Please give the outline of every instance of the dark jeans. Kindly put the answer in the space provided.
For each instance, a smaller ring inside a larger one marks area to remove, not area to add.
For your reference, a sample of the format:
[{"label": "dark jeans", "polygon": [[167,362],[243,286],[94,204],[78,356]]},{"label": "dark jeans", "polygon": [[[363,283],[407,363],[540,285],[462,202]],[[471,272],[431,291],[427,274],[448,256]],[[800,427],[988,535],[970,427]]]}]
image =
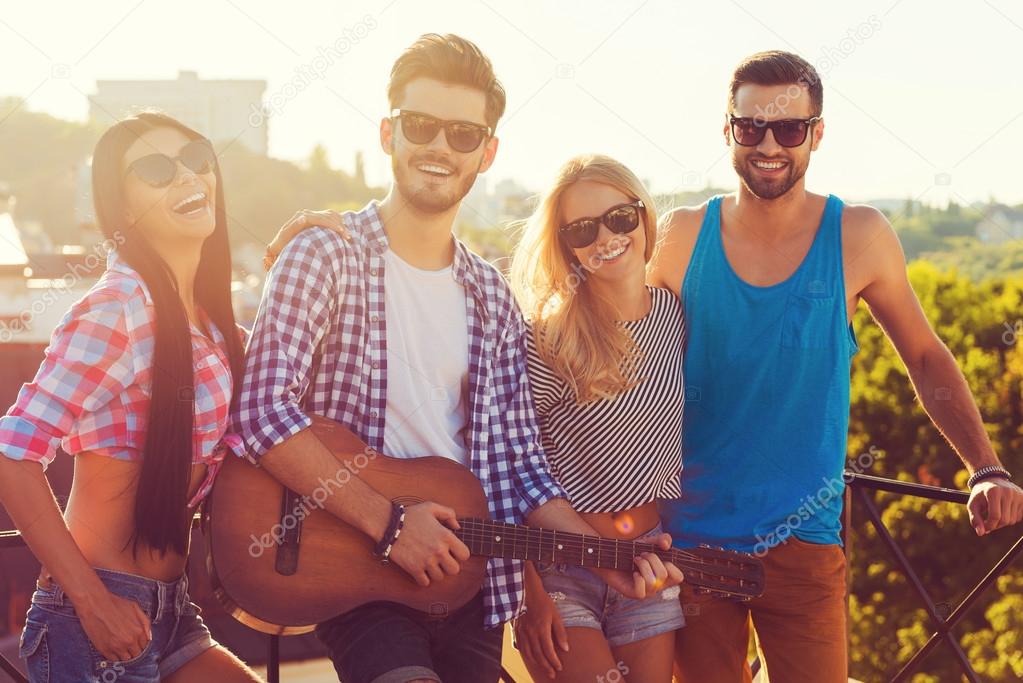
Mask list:
[{"label": "dark jeans", "polygon": [[495,683],[500,679],[503,632],[502,628],[484,629],[483,597],[481,592],[471,601],[445,618],[435,618],[395,603],[383,602],[370,603],[319,625],[316,630],[317,637],[325,644],[342,683],[402,683],[419,678],[441,681],[445,683]]}]

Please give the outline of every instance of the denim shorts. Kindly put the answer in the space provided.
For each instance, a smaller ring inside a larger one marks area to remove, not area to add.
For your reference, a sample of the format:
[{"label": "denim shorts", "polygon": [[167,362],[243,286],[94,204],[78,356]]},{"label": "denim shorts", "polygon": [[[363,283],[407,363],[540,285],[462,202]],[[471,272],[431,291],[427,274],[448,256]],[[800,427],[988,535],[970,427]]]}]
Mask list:
[{"label": "denim shorts", "polygon": [[682,628],[685,622],[679,596],[679,586],[673,586],[643,600],[628,598],[606,584],[598,575],[586,568],[560,563],[537,563],[536,565],[545,589],[553,600],[567,628],[574,627],[590,628],[602,631],[609,645],[615,647],[635,642]]},{"label": "denim shorts", "polygon": [[151,621],[152,639],[139,655],[129,660],[119,661],[105,659],[89,641],[69,598],[55,581],[49,589],[38,587],[33,595],[21,639],[19,654],[26,662],[30,683],[156,683],[216,644],[200,616],[200,609],[189,601],[187,576],[172,582],[163,582],[132,574],[96,568],[99,578],[112,593],[136,602]]}]

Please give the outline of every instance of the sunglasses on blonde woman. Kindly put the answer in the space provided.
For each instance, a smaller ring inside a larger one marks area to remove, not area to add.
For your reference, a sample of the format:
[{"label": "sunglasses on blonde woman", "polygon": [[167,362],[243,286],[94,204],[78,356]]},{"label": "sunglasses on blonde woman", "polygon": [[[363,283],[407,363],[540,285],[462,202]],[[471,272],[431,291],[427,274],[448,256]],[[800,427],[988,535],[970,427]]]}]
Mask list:
[{"label": "sunglasses on blonde woman", "polygon": [[559,228],[559,234],[562,240],[570,247],[578,249],[587,247],[595,241],[598,235],[601,224],[605,225],[613,234],[628,234],[637,228],[639,224],[639,211],[646,207],[640,199],[630,203],[622,204],[611,208],[599,217],[583,218],[572,222]]}]

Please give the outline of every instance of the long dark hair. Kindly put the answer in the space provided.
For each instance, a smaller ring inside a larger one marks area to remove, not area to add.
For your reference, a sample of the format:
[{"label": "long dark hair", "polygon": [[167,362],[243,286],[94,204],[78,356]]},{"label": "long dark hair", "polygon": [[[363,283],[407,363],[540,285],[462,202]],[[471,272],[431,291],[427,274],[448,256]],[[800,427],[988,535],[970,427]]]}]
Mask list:
[{"label": "long dark hair", "polygon": [[[137,227],[126,218],[124,189],[123,160],[126,151],[145,132],[163,127],[178,130],[191,140],[204,140],[203,136],[167,115],[146,111],[120,121],[104,133],[95,147],[92,169],[93,194],[98,225],[105,236],[117,243],[119,256],[141,276],[153,300],[156,321],[149,411],[142,465],[135,501],[135,530],[130,540],[136,553],[140,540],[163,555],[170,548],[183,555],[187,548],[190,526],[185,521],[193,449],[194,407],[193,365],[190,326],[172,271]],[[215,230],[204,242],[194,285],[196,299],[225,338],[235,388],[239,386],[243,364],[243,350],[236,327],[231,298],[231,263],[222,178],[218,162],[214,167],[216,182]]]}]

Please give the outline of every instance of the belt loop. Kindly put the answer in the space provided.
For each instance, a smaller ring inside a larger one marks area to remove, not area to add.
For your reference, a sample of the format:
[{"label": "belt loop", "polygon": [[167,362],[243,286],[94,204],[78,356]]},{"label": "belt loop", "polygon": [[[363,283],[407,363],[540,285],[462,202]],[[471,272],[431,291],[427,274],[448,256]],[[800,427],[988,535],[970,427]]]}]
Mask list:
[{"label": "belt loop", "polygon": [[155,611],[155,617],[154,621],[162,621],[167,605],[167,594],[165,583],[157,581],[157,603]]},{"label": "belt loop", "polygon": [[183,577],[177,584],[176,588],[175,605],[175,616],[180,617],[184,609],[188,594],[187,577]]}]

